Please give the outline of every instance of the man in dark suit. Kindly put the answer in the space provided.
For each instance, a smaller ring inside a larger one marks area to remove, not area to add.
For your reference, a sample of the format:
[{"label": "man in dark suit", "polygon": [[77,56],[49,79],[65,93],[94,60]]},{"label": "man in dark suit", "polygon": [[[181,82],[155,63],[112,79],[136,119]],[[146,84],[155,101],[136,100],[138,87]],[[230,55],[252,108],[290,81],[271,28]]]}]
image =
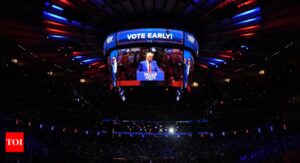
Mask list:
[{"label": "man in dark suit", "polygon": [[157,62],[153,60],[153,58],[154,54],[150,52],[149,51],[146,55],[146,59],[145,61],[141,61],[139,64],[137,71],[147,72],[151,73],[152,72],[159,72],[161,71],[157,64]]}]

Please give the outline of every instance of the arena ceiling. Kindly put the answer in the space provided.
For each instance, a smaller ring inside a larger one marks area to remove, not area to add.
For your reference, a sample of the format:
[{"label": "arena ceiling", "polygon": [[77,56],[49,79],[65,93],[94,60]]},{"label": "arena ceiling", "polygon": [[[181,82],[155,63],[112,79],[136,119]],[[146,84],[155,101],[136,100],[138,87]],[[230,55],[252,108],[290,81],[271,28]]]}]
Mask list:
[{"label": "arena ceiling", "polygon": [[[268,95],[272,95],[273,86],[267,86],[275,79],[276,71],[281,70],[288,64],[294,66],[300,63],[292,57],[287,55],[290,51],[283,53],[278,57],[282,50],[297,44],[300,27],[298,9],[300,5],[290,0],[267,0],[263,1],[257,0],[48,0],[44,1],[28,0],[14,0],[5,2],[1,11],[0,35],[3,52],[0,56],[0,66],[15,64],[20,67],[21,72],[25,76],[32,72],[32,79],[38,78],[36,74],[42,74],[41,81],[27,81],[14,76],[7,83],[12,85],[4,92],[8,93],[7,97],[17,101],[22,105],[16,94],[26,96],[29,111],[25,109],[20,112],[31,117],[45,115],[59,121],[65,122],[67,116],[76,119],[84,118],[88,120],[93,118],[98,120],[99,115],[88,109],[92,109],[111,111],[111,106],[102,108],[102,100],[108,93],[96,87],[102,87],[106,76],[106,72],[103,51],[103,43],[106,37],[110,33],[125,29],[148,27],[159,27],[180,29],[194,34],[198,39],[200,51],[197,61],[194,80],[198,82],[202,95],[195,99],[204,107],[194,109],[189,112],[196,116],[200,115],[196,111],[210,111],[208,106],[217,107],[229,101],[237,102],[241,99],[250,99],[248,94],[259,95],[266,89],[271,90]],[[147,111],[138,108],[130,112],[117,110],[118,115],[127,114],[151,114],[151,105]],[[88,96],[95,95],[88,100],[98,102],[93,106],[78,93],[79,88]],[[263,115],[269,114],[270,110],[254,106],[253,116],[257,116],[257,111],[264,111]],[[243,112],[242,119],[249,115],[249,111],[242,111],[240,105],[235,105],[239,112]],[[50,103],[49,107],[30,107],[37,101],[46,105]],[[60,96],[40,96],[53,90]],[[81,85],[83,83],[97,83],[90,86],[76,87],[69,83]],[[229,82],[233,84],[226,87],[214,89],[215,84],[223,85]],[[238,111],[232,109],[232,104],[226,108],[227,115]],[[275,76],[261,78],[262,71]],[[52,103],[69,107],[51,107]],[[86,65],[84,61],[89,59],[96,59]],[[181,109],[177,114],[185,114],[187,110]],[[75,104],[68,104],[68,99],[72,99]],[[167,115],[170,111],[166,109],[162,113]],[[249,105],[257,102],[246,100]],[[79,56],[83,56],[84,60],[75,59]],[[56,78],[64,84],[59,86]],[[268,63],[274,57],[276,62]],[[278,72],[288,75],[290,72]],[[18,80],[24,82],[21,86]],[[250,87],[249,82],[255,83]],[[86,110],[81,110],[83,105]],[[7,77],[13,76],[7,73]],[[57,113],[61,113],[59,119]],[[262,115],[260,119],[266,119]],[[11,71],[16,74],[20,72]],[[44,80],[44,84],[39,82]],[[31,93],[36,95],[31,97]],[[264,103],[264,99],[259,102]],[[163,107],[168,108],[168,104]],[[36,100],[40,98],[44,100]]]},{"label": "arena ceiling", "polygon": [[[20,55],[14,57],[22,59],[25,65],[32,66],[37,62],[45,62],[50,66],[46,72],[51,71],[55,74],[71,80],[78,80],[83,77],[95,81],[99,81],[105,77],[105,63],[101,60],[96,60],[87,64],[80,64],[84,60],[75,60],[75,56],[82,56],[86,59],[103,58],[102,47],[105,38],[109,33],[124,29],[144,27],[160,27],[180,29],[193,33],[197,37],[200,49],[197,67],[202,73],[222,78],[230,76],[240,69],[244,69],[277,50],[268,46],[273,45],[283,46],[287,44],[297,31],[299,24],[296,13],[298,4],[285,10],[285,6],[291,6],[291,1],[230,0],[104,0],[57,0],[37,1],[29,0],[27,1],[8,1],[2,11],[1,33],[3,40],[7,45],[18,47]],[[55,69],[61,69],[57,74]]]}]

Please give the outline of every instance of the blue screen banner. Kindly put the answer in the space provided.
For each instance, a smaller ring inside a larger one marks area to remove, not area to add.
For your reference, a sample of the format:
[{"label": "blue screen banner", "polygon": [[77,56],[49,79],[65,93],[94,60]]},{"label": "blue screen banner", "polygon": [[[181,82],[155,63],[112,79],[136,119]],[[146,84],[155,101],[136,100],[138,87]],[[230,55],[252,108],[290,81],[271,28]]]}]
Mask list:
[{"label": "blue screen banner", "polygon": [[104,43],[104,53],[106,54],[109,50],[114,49],[115,49],[119,46],[130,45],[130,44],[134,45],[141,44],[168,44],[179,45],[179,47],[185,47],[193,51],[193,53],[197,55],[198,53],[198,43],[196,39],[193,34],[189,33],[179,30],[163,28],[139,28],[137,29],[127,30],[121,31],[108,35]]},{"label": "blue screen banner", "polygon": [[139,29],[122,31],[117,33],[117,44],[119,45],[137,43],[143,42],[144,43],[166,43],[183,44],[183,32],[178,30],[165,29],[159,28],[146,28],[144,29]]}]

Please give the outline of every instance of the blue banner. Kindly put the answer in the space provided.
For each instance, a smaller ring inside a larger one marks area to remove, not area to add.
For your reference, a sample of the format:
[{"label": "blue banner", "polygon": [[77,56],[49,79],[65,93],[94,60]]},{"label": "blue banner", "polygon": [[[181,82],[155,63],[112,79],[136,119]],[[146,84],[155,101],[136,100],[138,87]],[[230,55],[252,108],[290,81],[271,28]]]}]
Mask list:
[{"label": "blue banner", "polygon": [[160,28],[140,28],[138,29],[126,30],[117,32],[112,34],[108,35],[104,43],[104,54],[106,54],[109,50],[114,49],[121,45],[140,44],[153,44],[157,43],[164,44],[170,44],[183,46],[185,48],[193,52],[193,54],[199,55],[198,54],[198,43],[196,39],[192,34],[179,30]]},{"label": "blue banner", "polygon": [[179,44],[183,44],[183,32],[178,30],[165,29],[161,28],[146,28],[142,29],[126,30],[117,33],[117,44],[120,45],[126,44],[141,43],[166,43]]}]

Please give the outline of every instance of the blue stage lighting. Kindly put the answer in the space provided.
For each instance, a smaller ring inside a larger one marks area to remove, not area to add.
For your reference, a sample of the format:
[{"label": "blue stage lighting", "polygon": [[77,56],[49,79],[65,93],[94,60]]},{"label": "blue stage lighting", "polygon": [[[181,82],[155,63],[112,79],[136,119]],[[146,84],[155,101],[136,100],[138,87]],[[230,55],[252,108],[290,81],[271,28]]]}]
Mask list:
[{"label": "blue stage lighting", "polygon": [[45,11],[43,12],[44,16],[46,16],[60,20],[68,22],[67,21],[67,19],[66,18],[52,13]]},{"label": "blue stage lighting", "polygon": [[57,10],[62,11],[65,10],[63,8],[56,5],[52,5],[52,9],[53,8]]},{"label": "blue stage lighting", "polygon": [[256,7],[256,8],[243,12],[234,16],[233,19],[235,19],[245,16],[252,14],[254,17],[255,14],[259,14],[260,12],[260,7]]},{"label": "blue stage lighting", "polygon": [[253,18],[241,21],[234,24],[235,25],[243,25],[249,23],[257,22],[261,20],[261,17],[259,16],[254,18]]},{"label": "blue stage lighting", "polygon": [[60,39],[65,39],[69,37],[58,35],[50,35],[47,37]]}]

